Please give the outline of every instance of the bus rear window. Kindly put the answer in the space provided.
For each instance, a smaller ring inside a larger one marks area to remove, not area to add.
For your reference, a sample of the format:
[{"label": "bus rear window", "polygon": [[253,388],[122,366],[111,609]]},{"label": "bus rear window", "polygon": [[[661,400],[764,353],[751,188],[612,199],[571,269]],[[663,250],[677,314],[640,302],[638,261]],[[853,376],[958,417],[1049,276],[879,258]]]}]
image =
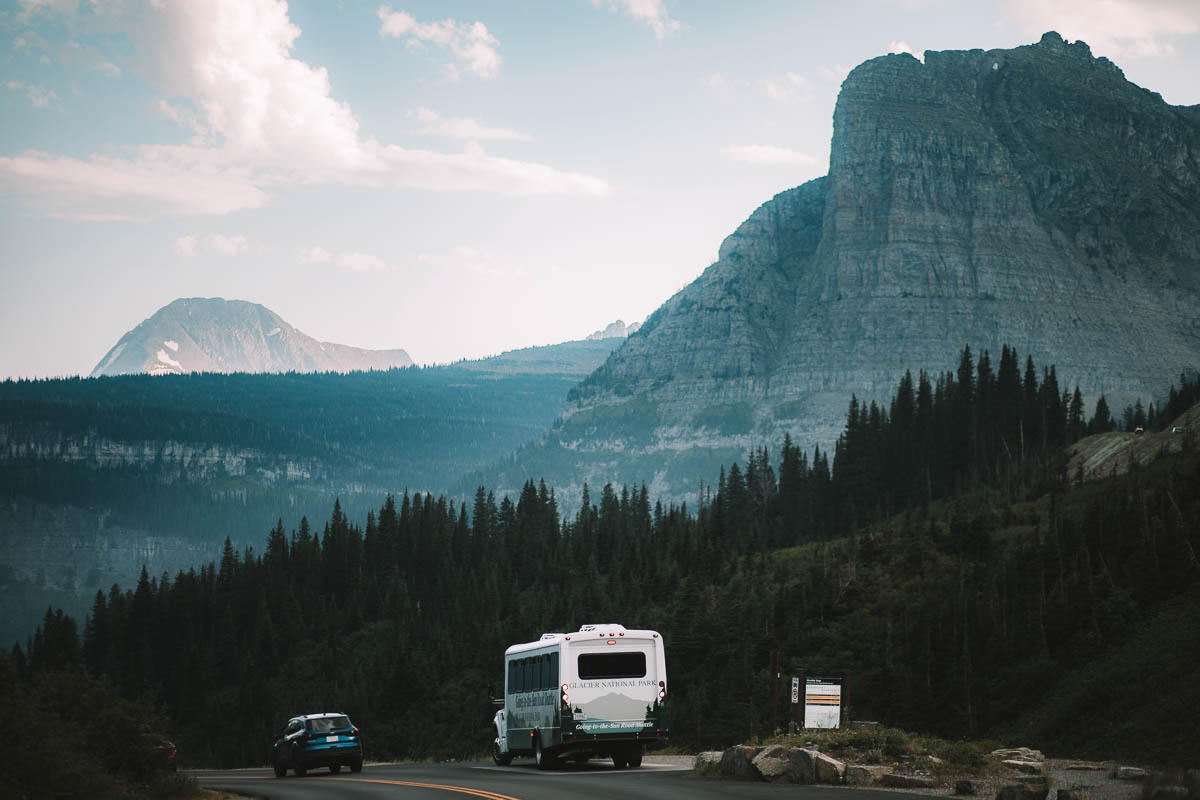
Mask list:
[{"label": "bus rear window", "polygon": [[580,654],[578,658],[578,675],[581,680],[616,678],[640,678],[646,676],[646,655],[642,652],[616,652],[610,653]]}]

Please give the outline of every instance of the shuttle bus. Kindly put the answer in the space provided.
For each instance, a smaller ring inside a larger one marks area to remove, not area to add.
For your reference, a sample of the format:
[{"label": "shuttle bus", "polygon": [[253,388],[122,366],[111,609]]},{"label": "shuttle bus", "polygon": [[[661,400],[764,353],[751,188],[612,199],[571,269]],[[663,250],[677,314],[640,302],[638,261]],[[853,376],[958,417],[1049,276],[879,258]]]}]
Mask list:
[{"label": "shuttle bus", "polygon": [[610,757],[617,768],[641,766],[644,751],[664,746],[668,732],[666,671],[663,641],[659,633],[649,630],[630,630],[619,624],[586,624],[575,633],[545,633],[538,641],[512,645],[505,652],[505,680],[502,709],[495,713],[492,755],[496,764],[507,765],[517,756],[533,757],[540,769],[548,769],[560,760],[585,761],[593,757]]}]

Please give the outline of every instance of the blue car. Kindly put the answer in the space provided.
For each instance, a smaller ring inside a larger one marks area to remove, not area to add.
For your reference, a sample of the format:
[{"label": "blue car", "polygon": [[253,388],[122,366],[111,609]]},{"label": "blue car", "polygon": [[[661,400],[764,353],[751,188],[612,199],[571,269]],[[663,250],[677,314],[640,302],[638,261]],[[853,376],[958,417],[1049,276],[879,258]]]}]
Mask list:
[{"label": "blue car", "polygon": [[359,731],[344,713],[320,713],[292,717],[273,747],[273,764],[276,777],[285,777],[289,768],[299,777],[303,777],[310,768],[326,767],[333,773],[338,773],[344,765],[352,772],[359,772],[363,768],[362,749]]}]

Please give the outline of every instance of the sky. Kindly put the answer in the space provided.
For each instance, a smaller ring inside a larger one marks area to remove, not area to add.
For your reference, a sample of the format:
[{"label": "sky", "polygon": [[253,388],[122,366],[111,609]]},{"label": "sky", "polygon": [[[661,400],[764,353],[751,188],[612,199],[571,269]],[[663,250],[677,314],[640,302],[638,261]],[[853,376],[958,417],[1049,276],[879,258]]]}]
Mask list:
[{"label": "sky", "polygon": [[221,297],[259,302],[319,340],[377,349],[405,348],[417,363],[441,363],[582,338],[616,320],[641,321],[714,262],[722,239],[772,195],[827,173],[836,92],[851,67],[887,52],[1019,47],[1052,30],[1113,60],[1131,80],[1177,105],[1200,104],[1200,3],[1195,0],[862,0],[729,3],[721,0],[510,0],[503,2],[312,0],[0,0],[0,378],[87,374],[124,333],[178,297]]}]

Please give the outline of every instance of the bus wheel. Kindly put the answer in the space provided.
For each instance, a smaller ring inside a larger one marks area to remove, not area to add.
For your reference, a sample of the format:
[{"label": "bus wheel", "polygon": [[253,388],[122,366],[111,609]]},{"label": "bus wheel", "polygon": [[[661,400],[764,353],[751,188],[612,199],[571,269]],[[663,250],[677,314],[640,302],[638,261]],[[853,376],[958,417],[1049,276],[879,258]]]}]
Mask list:
[{"label": "bus wheel", "polygon": [[629,767],[633,768],[637,768],[641,766],[643,758],[642,746],[635,744],[631,748],[626,755],[626,762]]},{"label": "bus wheel", "polygon": [[544,751],[541,741],[540,732],[535,732],[534,736],[535,742],[534,751],[535,760],[537,765],[540,770],[548,770],[552,768],[554,759]]},{"label": "bus wheel", "polygon": [[506,766],[511,763],[513,756],[511,752],[501,752],[498,738],[493,740],[491,751],[491,755],[495,764],[499,766]]},{"label": "bus wheel", "polygon": [[625,753],[621,751],[613,751],[612,758],[615,768],[620,769],[626,768],[627,763]]}]

